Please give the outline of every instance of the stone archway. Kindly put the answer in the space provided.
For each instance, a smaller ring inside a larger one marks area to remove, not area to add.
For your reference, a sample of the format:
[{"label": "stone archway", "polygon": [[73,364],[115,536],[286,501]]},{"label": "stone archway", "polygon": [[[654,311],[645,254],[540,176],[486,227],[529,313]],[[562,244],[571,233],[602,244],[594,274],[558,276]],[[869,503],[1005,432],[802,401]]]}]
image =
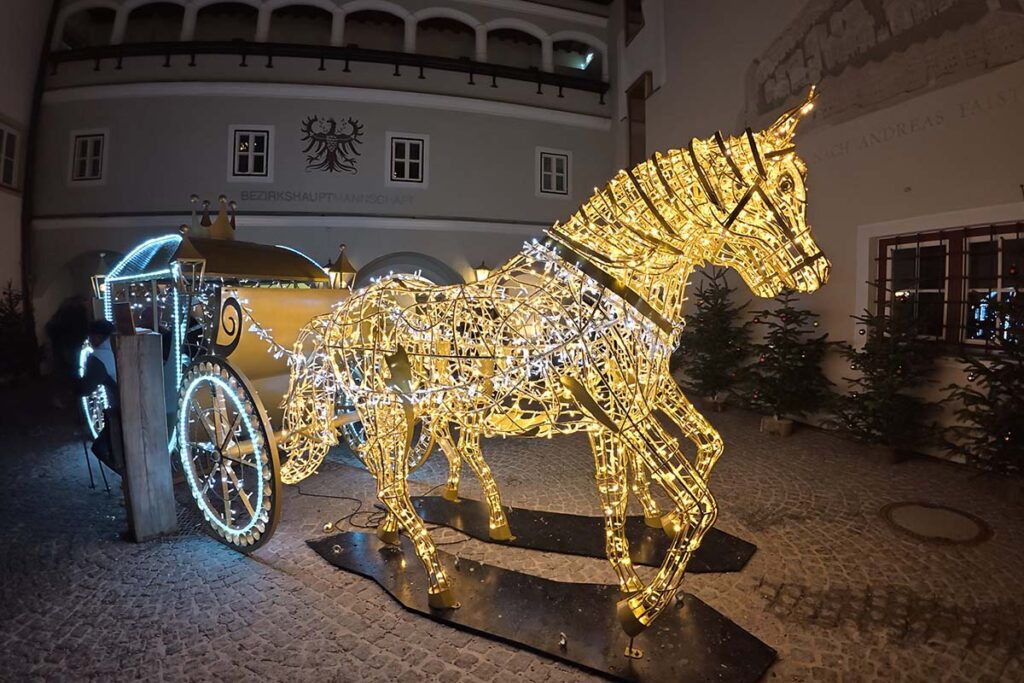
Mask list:
[{"label": "stone archway", "polygon": [[465,280],[453,268],[436,258],[417,252],[410,251],[387,254],[370,261],[359,270],[354,285],[357,288],[370,284],[372,279],[394,273],[418,273],[423,277],[437,284],[442,285],[464,284]]}]

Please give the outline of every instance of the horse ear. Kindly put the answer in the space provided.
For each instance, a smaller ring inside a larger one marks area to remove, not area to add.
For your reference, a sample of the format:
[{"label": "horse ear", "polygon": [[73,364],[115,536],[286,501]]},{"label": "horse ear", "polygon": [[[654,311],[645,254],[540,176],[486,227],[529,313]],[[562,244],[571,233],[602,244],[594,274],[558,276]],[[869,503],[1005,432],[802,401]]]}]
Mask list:
[{"label": "horse ear", "polygon": [[813,110],[818,94],[816,86],[812,86],[805,101],[796,107],[786,112],[766,131],[768,140],[766,141],[771,150],[783,150],[791,147],[795,136],[796,129],[801,120]]}]

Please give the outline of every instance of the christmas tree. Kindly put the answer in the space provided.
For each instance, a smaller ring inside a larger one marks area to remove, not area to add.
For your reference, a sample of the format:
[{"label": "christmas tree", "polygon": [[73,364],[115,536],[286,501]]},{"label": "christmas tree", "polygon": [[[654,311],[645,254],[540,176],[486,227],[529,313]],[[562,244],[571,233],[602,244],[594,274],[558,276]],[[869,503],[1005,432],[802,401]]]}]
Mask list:
[{"label": "christmas tree", "polygon": [[757,360],[749,369],[752,405],[758,410],[777,419],[787,416],[802,416],[823,408],[829,399],[831,382],[823,375],[821,366],[828,348],[827,333],[815,337],[814,330],[818,325],[817,314],[795,307],[796,293],[787,290],[775,298],[777,305],[774,309],[755,311],[754,327],[764,329],[764,342],[753,347]]},{"label": "christmas tree", "polygon": [[850,389],[849,393],[835,399],[832,423],[858,440],[886,445],[899,450],[916,450],[926,439],[926,419],[935,405],[913,393],[929,381],[934,367],[933,343],[919,335],[916,323],[908,317],[892,317],[866,312],[854,318],[859,324],[858,334],[866,336],[865,344],[859,349],[847,344],[840,344],[841,353],[858,376],[844,378]]},{"label": "christmas tree", "polygon": [[739,371],[749,354],[750,322],[746,321],[740,322],[740,316],[746,305],[738,306],[732,302],[732,294],[736,289],[728,287],[725,269],[715,268],[710,273],[704,272],[702,281],[698,286],[695,293],[696,310],[685,318],[686,325],[680,341],[678,356],[679,363],[684,369],[690,385],[704,396],[719,400],[737,384]]},{"label": "christmas tree", "polygon": [[955,413],[961,424],[946,428],[947,444],[952,452],[983,468],[1011,474],[1020,474],[1024,465],[1024,297],[1011,296],[1001,301],[991,303],[989,317],[993,352],[984,356],[963,354],[960,359],[966,366],[968,386],[952,385],[946,388],[946,401],[958,403],[960,407]]}]

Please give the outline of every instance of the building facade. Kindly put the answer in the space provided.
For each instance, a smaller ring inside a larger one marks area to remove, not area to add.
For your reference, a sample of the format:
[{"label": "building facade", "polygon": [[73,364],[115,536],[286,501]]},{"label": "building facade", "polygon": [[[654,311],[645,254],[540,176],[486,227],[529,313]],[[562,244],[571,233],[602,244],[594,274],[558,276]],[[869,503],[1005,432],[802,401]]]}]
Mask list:
[{"label": "building facade", "polygon": [[135,0],[71,0],[57,4],[39,121],[40,140],[31,166],[34,180],[32,267],[39,325],[66,296],[88,285],[82,274],[108,263],[144,238],[173,231],[189,220],[191,194],[214,201],[222,193],[239,204],[238,239],[295,246],[322,262],[334,257],[343,241],[357,266],[369,265],[380,272],[430,269],[440,260],[465,280],[481,261],[493,266],[514,254],[525,240],[571,212],[615,167],[609,139],[616,103],[610,98],[609,7],[601,2],[536,3],[517,0],[338,0],[152,3]]}]

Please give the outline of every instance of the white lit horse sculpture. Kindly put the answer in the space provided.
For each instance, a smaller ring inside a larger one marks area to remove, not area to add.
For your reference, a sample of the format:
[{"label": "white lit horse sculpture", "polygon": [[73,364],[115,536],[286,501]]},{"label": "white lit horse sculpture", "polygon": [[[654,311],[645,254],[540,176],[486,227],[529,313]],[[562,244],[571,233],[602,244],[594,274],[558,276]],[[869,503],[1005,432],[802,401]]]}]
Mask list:
[{"label": "white lit horse sculpture", "polygon": [[[297,436],[283,447],[292,455],[282,472],[284,481],[297,481],[314,470],[337,437],[332,423],[338,391],[350,398],[366,432],[360,456],[376,479],[378,496],[389,512],[377,533],[393,541],[399,529],[409,536],[429,576],[429,603],[438,609],[456,606],[455,591],[428,532],[410,502],[407,480],[415,424],[436,439],[451,463],[446,497],[457,499],[460,459],[466,461],[480,480],[489,506],[491,535],[498,540],[511,538],[497,487],[480,451],[481,436],[546,436],[584,431],[589,437],[595,460],[597,486],[606,522],[606,552],[625,595],[617,610],[620,624],[631,637],[649,626],[675,594],[688,562],[716,518],[716,503],[708,488],[709,473],[724,447],[718,433],[692,406],[668,371],[668,359],[681,333],[685,286],[694,268],[708,262],[734,268],[757,296],[772,297],[785,288],[811,293],[828,279],[829,266],[806,226],[805,167],[792,146],[796,126],[812,106],[813,92],[805,104],[785,114],[766,131],[727,138],[717,134],[620,172],[564,222],[551,227],[544,243],[533,242],[480,283],[441,287],[411,276],[390,276],[361,290],[309,325],[298,345],[284,423]],[[649,524],[662,526],[673,539],[655,579],[645,585],[631,565],[624,525],[630,487],[641,501]],[[669,417],[698,448],[693,464],[655,416],[657,410]],[[663,489],[673,507],[663,517],[647,489],[648,478]]]}]

